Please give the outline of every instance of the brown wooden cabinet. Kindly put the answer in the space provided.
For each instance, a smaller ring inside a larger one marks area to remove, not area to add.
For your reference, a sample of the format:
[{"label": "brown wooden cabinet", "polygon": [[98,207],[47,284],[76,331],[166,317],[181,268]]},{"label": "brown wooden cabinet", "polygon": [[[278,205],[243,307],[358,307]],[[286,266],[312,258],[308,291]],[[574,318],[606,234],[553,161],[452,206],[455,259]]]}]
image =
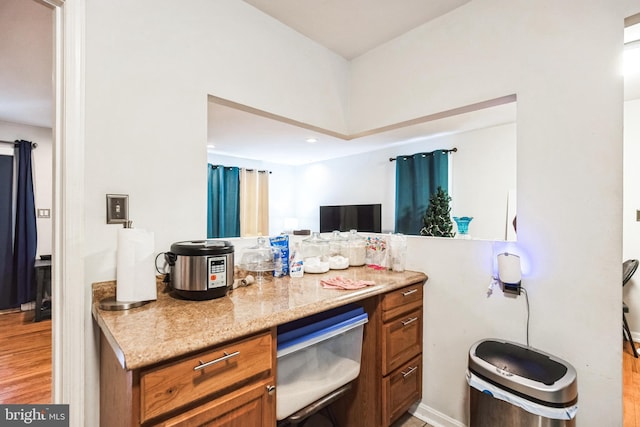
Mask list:
[{"label": "brown wooden cabinet", "polygon": [[382,369],[383,375],[387,375],[402,365],[409,359],[420,353],[422,348],[422,310],[420,309],[406,313],[402,313],[400,317],[384,322],[382,328]]},{"label": "brown wooden cabinet", "polygon": [[101,372],[101,426],[150,425],[177,426],[201,426],[205,425],[251,427],[274,426],[275,415],[275,330],[238,340],[192,355],[151,367],[132,371],[127,371],[121,368],[110,347],[103,337]]},{"label": "brown wooden cabinet", "polygon": [[383,377],[382,384],[383,395],[382,415],[383,425],[388,426],[401,416],[410,406],[421,398],[422,384],[422,357],[419,355],[388,375]]},{"label": "brown wooden cabinet", "polygon": [[[101,409],[101,427],[156,426],[274,427],[276,423],[276,326],[268,330],[147,367],[131,370],[124,369],[105,335],[101,333],[100,396]],[[373,295],[357,301],[368,313],[368,322],[364,327],[360,372],[348,393],[332,404],[333,411],[340,425],[352,427],[387,427],[422,397],[423,281],[426,276],[420,275],[411,285],[382,294]]]},{"label": "brown wooden cabinet", "polygon": [[332,405],[341,425],[356,427],[389,426],[422,397],[423,297],[423,283],[420,282],[362,302],[369,316],[369,321],[364,330],[363,355],[360,374],[350,394]]},{"label": "brown wooden cabinet", "polygon": [[422,356],[423,318],[422,300],[423,296],[423,286],[410,286],[382,296],[382,331],[381,335],[382,347],[382,425],[388,426],[403,414],[414,403],[422,397]]}]

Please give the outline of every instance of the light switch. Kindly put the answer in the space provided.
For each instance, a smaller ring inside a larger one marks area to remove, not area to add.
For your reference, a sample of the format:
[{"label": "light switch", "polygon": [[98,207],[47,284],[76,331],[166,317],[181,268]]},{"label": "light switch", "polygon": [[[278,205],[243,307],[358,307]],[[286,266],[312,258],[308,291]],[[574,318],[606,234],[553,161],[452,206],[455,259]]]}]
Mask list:
[{"label": "light switch", "polygon": [[37,218],[50,218],[50,209],[37,209]]},{"label": "light switch", "polygon": [[128,195],[116,194],[106,194],[106,216],[107,224],[122,224],[127,223],[128,219]]},{"label": "light switch", "polygon": [[636,221],[640,221],[640,210],[636,210]]}]

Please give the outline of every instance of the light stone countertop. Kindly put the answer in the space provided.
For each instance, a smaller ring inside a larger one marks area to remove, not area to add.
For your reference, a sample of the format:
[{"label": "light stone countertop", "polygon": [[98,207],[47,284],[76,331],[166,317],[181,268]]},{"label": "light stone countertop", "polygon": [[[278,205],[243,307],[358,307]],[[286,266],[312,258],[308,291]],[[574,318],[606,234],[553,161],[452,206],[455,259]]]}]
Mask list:
[{"label": "light stone countertop", "polygon": [[[93,297],[92,312],[95,320],[107,339],[124,368],[130,370],[138,369],[231,340],[252,334],[300,318],[401,288],[416,283],[422,283],[428,279],[424,273],[411,271],[397,272],[379,271],[366,267],[351,267],[346,270],[335,270],[322,274],[306,274],[301,278],[270,278],[263,283],[235,289],[225,297],[204,301],[194,301],[178,299],[162,291],[163,287],[159,284],[158,299],[143,306],[125,311],[107,311],[99,309],[99,301],[105,297],[115,295],[115,281],[92,284]],[[358,290],[346,290],[326,289],[319,284],[321,279],[338,276],[358,280],[371,280],[377,284]]]}]

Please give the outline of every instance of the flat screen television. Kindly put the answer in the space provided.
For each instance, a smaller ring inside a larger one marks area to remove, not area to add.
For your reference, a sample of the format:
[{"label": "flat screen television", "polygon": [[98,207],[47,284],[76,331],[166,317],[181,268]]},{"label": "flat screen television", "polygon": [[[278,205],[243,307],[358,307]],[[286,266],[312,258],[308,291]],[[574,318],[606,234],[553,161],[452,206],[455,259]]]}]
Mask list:
[{"label": "flat screen television", "polygon": [[381,204],[359,204],[357,205],[342,205],[320,206],[320,232],[331,232],[335,230],[345,232],[354,229],[363,232],[381,232]]}]

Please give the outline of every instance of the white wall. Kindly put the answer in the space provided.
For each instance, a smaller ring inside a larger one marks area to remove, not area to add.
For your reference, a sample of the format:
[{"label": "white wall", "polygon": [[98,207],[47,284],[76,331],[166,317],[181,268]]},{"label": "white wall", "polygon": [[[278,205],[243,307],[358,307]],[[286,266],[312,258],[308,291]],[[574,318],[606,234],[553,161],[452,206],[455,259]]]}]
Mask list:
[{"label": "white wall", "polygon": [[[119,0],[106,2],[90,0],[86,3],[85,128],[85,254],[85,285],[115,278],[116,225],[105,224],[105,193],[129,193],[130,216],[135,226],[155,231],[156,252],[164,251],[174,242],[206,234],[206,215],[207,107],[209,94],[320,127],[346,133],[346,102],[348,78],[348,62],[239,0],[192,0],[177,2],[146,0],[131,1]],[[96,344],[86,347],[86,425],[98,425],[98,360]],[[87,330],[95,330],[90,314],[90,292],[85,292]]]},{"label": "white wall", "polygon": [[[423,361],[423,399],[415,415],[428,419],[434,426],[453,426],[468,425],[468,388],[465,378],[469,349],[476,341],[487,338],[499,338],[526,344],[526,304],[523,296],[516,299],[507,297],[496,287],[490,297],[487,292],[492,276],[493,256],[504,244],[487,241],[438,238],[408,237],[408,250],[407,269],[425,271],[429,277],[425,287],[424,311],[425,315]],[[545,349],[543,339],[546,334],[537,327],[547,311],[545,301],[536,296],[531,296],[531,346]],[[533,294],[539,293],[525,274],[522,284]],[[587,417],[580,413],[580,425],[590,425]],[[616,417],[615,409],[608,411],[600,407],[610,417]],[[564,355],[566,349],[554,353]],[[577,345],[573,339],[570,345]],[[604,425],[622,425],[613,423]]]},{"label": "white wall", "polygon": [[207,95],[211,94],[322,127],[344,130],[345,87],[347,80],[347,63],[343,59],[306,39],[245,3],[231,0],[216,1],[192,0],[185,3],[144,1],[130,2],[121,0],[113,2],[87,2],[86,129],[86,188],[87,256],[87,283],[115,278],[115,249],[117,225],[105,225],[105,193],[129,193],[130,216],[135,226],[155,230],[157,251],[165,250],[170,243],[206,233],[206,187]]},{"label": "white wall", "polygon": [[[577,368],[580,401],[579,426],[622,425],[620,304],[621,294],[620,282],[622,182],[622,80],[618,71],[622,48],[623,9],[621,3],[596,0],[579,2],[476,0],[352,62],[351,123],[354,131],[396,122],[511,93],[518,95],[517,135],[518,245],[530,256],[531,270],[525,281],[532,307],[531,345],[570,361]],[[465,402],[467,389],[463,379],[468,349],[477,338],[494,335],[522,340],[523,335],[515,333],[524,312],[522,299],[483,298],[490,272],[491,249],[485,241],[428,241],[412,245],[414,258],[409,267],[425,271],[431,277],[426,287],[424,392],[421,411],[444,422],[466,423]]]},{"label": "white wall", "polygon": [[452,181],[451,185],[452,207],[452,216],[469,216],[474,217],[469,226],[469,234],[474,238],[505,240],[507,227],[514,219],[507,216],[507,206],[509,191],[517,189],[516,152],[516,124],[499,126],[454,135],[450,138],[452,146],[458,147],[458,151],[451,156]]},{"label": "white wall", "polygon": [[[52,129],[2,121],[0,121],[0,140],[6,141],[25,140],[37,143],[38,147],[33,150],[32,161],[32,166],[34,173],[34,196],[36,209],[49,209],[52,213]],[[51,218],[37,218],[36,223],[38,235],[36,256],[52,254],[52,225]]]},{"label": "white wall", "polygon": [[[531,344],[572,362],[578,371],[580,400],[579,426],[622,425],[620,302],[621,223],[622,81],[616,71],[622,48],[622,5],[606,0],[529,1],[476,0],[356,60],[349,64],[245,4],[234,0],[171,2],[117,0],[111,2],[87,1],[86,20],[85,283],[115,278],[115,227],[104,224],[104,194],[117,191],[130,194],[130,212],[135,224],[155,231],[158,252],[174,241],[204,232],[206,209],[206,123],[207,93],[300,121],[335,130],[352,133],[512,93],[518,94],[518,242],[531,258],[532,268],[525,281],[532,306]],[[466,424],[466,387],[463,380],[468,348],[477,338],[494,335],[522,340],[521,328],[513,318],[523,321],[523,299],[484,298],[493,252],[489,242],[427,239],[411,242],[410,268],[424,271],[431,277],[426,288],[424,396],[419,410],[444,424]],[[87,348],[87,408],[97,408],[96,348]],[[87,413],[86,425],[97,425],[97,411]]]},{"label": "white wall", "polygon": [[507,219],[507,197],[509,190],[516,188],[516,124],[509,124],[455,134],[436,137],[429,140],[393,146],[386,149],[326,161],[298,167],[297,174],[300,191],[296,192],[295,206],[297,217],[301,218],[302,228],[319,230],[319,205],[382,203],[382,233],[393,232],[395,221],[395,162],[390,162],[388,158],[440,149],[459,148],[456,153],[451,154],[451,176],[452,216],[474,216],[470,229],[471,237],[485,239],[504,239]]},{"label": "white wall", "polygon": [[382,231],[387,232],[393,230],[393,211],[395,187],[395,175],[389,176],[389,170],[393,171],[393,167],[388,160],[390,156],[386,151],[375,151],[321,162],[298,167],[297,172],[296,215],[300,221],[300,227],[319,232],[319,206],[324,205],[355,204],[382,204]]}]

